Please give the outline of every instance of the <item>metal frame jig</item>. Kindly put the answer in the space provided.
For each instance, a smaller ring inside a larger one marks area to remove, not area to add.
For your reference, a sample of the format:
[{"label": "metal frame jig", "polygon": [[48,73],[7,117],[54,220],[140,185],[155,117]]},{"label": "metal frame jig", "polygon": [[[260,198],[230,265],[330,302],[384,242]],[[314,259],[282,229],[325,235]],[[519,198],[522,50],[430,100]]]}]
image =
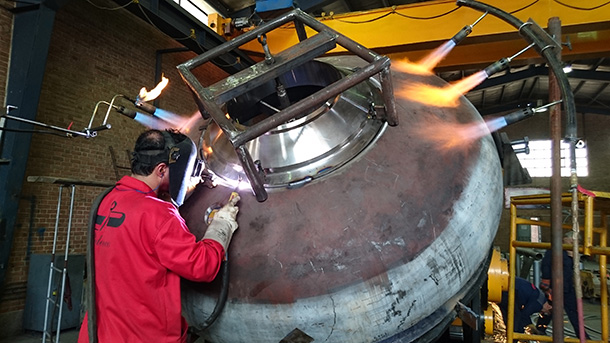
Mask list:
[{"label": "metal frame jig", "polygon": [[[193,93],[201,113],[207,120],[210,116],[220,127],[233,146],[245,173],[259,202],[265,201],[268,196],[264,186],[264,173],[259,161],[253,161],[245,144],[274,128],[320,105],[357,84],[379,73],[385,109],[384,119],[391,126],[398,125],[390,73],[390,58],[379,55],[317,21],[299,9],[295,9],[248,32],[214,49],[208,51],[176,67]],[[224,103],[253,89],[335,48],[337,44],[369,63],[352,74],[281,110],[277,113],[243,130],[237,129],[221,108]],[[265,34],[289,22],[294,22],[294,27],[300,42],[272,56],[265,48],[266,56],[264,60],[208,87],[204,87],[191,71],[199,66],[236,49],[242,45],[255,39],[265,46]],[[305,25],[316,31],[315,35],[307,37]]]}]

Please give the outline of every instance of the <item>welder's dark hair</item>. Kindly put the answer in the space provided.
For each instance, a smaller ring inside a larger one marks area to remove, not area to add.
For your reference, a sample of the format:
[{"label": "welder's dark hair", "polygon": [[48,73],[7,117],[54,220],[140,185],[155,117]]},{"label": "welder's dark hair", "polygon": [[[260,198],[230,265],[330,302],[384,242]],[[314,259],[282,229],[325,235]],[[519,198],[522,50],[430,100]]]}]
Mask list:
[{"label": "welder's dark hair", "polygon": [[174,130],[167,130],[174,142],[167,142],[164,133],[159,130],[152,129],[144,132],[137,138],[131,160],[131,171],[133,174],[147,176],[151,174],[156,166],[161,163],[169,163],[169,143],[175,143],[183,140],[186,136]]}]

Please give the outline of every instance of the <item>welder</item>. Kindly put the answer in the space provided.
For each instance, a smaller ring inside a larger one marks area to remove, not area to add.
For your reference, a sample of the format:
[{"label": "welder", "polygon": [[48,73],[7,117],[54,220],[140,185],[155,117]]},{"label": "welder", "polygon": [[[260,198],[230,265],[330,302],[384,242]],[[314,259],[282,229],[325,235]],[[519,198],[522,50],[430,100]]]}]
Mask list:
[{"label": "welder", "polygon": [[[573,274],[572,270],[573,266],[573,250],[563,250],[562,253],[563,258],[562,262],[563,268],[563,300],[564,310],[567,315],[570,322],[573,327],[576,337],[580,339],[579,318],[577,308],[576,290],[574,284]],[[547,250],[541,262],[541,276],[540,289],[544,291],[552,297],[552,290],[551,286],[552,272],[553,267],[551,250]],[[551,313],[540,317],[537,322],[537,330],[546,334],[546,329],[552,318]],[[563,240],[563,244],[570,245],[574,244],[573,231],[567,231],[564,235]],[[590,338],[589,334],[585,332],[586,339],[589,340]]]},{"label": "welder", "polygon": [[[239,196],[232,196],[229,202],[216,212],[202,240],[198,241],[188,229],[177,208],[184,200],[196,159],[196,146],[189,138],[175,131],[148,130],[140,135],[136,142],[131,161],[131,176],[124,176],[110,189],[96,199],[91,212],[91,226],[95,229],[90,229],[88,264],[93,266],[89,272],[89,298],[92,303],[81,327],[78,342],[187,342],[187,324],[181,313],[180,278],[201,282],[210,282],[216,277],[232,237],[238,226],[237,219]],[[160,199],[159,195],[167,192],[171,198],[167,201]]]},{"label": "welder", "polygon": [[[532,322],[530,316],[537,312],[544,314],[548,314],[552,307],[547,298],[544,292],[540,290],[533,284],[527,280],[517,277],[515,280],[515,292],[514,315],[514,332],[524,333],[525,327],[529,327],[535,334],[535,327]],[[502,299],[499,305],[506,325],[508,322],[508,293],[505,291],[502,292]]]}]

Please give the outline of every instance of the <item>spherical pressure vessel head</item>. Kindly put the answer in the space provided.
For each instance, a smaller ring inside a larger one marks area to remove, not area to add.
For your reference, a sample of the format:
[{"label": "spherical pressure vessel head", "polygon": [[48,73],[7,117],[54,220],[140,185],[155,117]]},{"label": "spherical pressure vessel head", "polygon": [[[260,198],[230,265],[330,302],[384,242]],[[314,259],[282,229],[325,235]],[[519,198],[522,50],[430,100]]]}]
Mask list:
[{"label": "spherical pressure vessel head", "polygon": [[[229,248],[230,285],[228,299],[223,312],[214,324],[200,333],[213,342],[278,342],[296,328],[319,342],[407,342],[419,339],[450,316],[456,303],[473,287],[487,259],[499,220],[502,204],[501,167],[493,141],[488,133],[474,137],[464,133],[483,130],[484,122],[474,107],[462,96],[455,107],[436,107],[400,97],[401,89],[407,85],[420,84],[443,87],[447,84],[436,76],[392,72],[392,79],[400,125],[389,128],[377,111],[382,103],[379,84],[373,77],[366,85],[353,88],[319,108],[249,143],[253,159],[260,161],[269,196],[265,202],[257,202],[235,161],[233,147],[213,124],[206,130],[203,147],[210,171],[229,187],[198,188],[181,209],[189,228],[200,239],[205,231],[204,213],[213,204],[225,201],[236,186],[241,196],[238,229]],[[219,285],[185,283],[183,290],[183,309],[190,325],[197,331],[214,307]],[[317,67],[302,72],[310,78],[303,85],[297,80],[285,87],[289,94],[308,94],[307,85],[315,88],[338,77],[346,77],[359,66],[354,58],[343,56],[323,60],[325,81],[314,78]],[[238,109],[255,111],[241,125],[253,125],[262,101],[273,107],[266,96],[270,91],[250,94],[250,99],[237,99]]]}]

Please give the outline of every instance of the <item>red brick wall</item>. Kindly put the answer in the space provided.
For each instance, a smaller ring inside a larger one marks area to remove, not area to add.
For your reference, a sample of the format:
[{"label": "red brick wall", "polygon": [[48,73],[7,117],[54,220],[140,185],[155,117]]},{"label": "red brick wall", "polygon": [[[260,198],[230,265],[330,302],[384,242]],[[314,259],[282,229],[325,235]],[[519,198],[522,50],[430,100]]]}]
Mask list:
[{"label": "red brick wall", "polygon": [[[114,95],[121,93],[134,99],[142,86],[150,90],[155,86],[154,74],[157,50],[182,47],[177,41],[161,33],[154,27],[123,9],[114,11],[99,9],[84,1],[71,1],[57,12],[36,121],[62,127],[72,124],[72,129],[79,130],[87,127],[97,101],[111,101]],[[112,110],[108,120],[113,129],[100,132],[98,137],[87,139],[81,137],[69,138],[45,134],[34,134],[25,176],[49,176],[114,183],[116,179],[108,146],[113,146],[121,165],[128,165],[126,150],[132,150],[136,136],[146,128]],[[24,309],[29,253],[51,253],[57,207],[59,186],[45,183],[32,183],[25,181],[23,188],[5,284],[12,294],[0,304],[0,313]],[[176,70],[177,65],[195,56],[192,52],[164,54],[162,72],[171,81],[160,98],[159,107],[185,117],[190,117],[198,111],[191,94]],[[104,188],[85,186],[76,186],[70,245],[70,254],[85,254],[86,222],[90,206],[95,197]],[[0,9],[0,94],[4,99],[12,14],[7,11]],[[64,188],[57,253],[64,254],[67,227],[70,188]],[[198,68],[197,73],[205,73],[205,82],[211,83],[225,76],[224,72],[213,66]],[[102,104],[92,126],[100,125],[108,107]],[[117,7],[115,2],[95,0],[95,4],[107,7]],[[35,211],[30,213],[31,198],[35,196]],[[0,5],[8,6],[6,0],[0,0]],[[130,106],[125,100],[120,100],[119,104]]]}]

